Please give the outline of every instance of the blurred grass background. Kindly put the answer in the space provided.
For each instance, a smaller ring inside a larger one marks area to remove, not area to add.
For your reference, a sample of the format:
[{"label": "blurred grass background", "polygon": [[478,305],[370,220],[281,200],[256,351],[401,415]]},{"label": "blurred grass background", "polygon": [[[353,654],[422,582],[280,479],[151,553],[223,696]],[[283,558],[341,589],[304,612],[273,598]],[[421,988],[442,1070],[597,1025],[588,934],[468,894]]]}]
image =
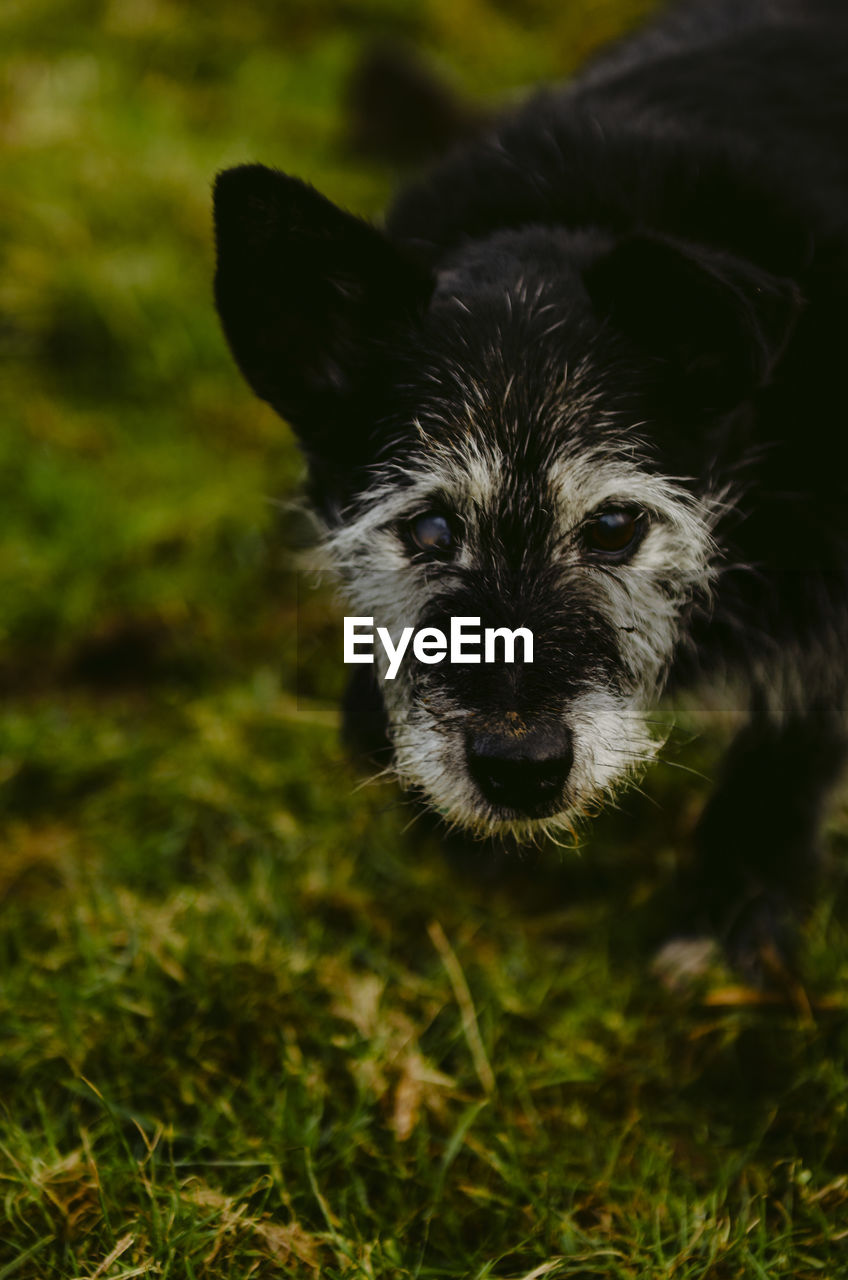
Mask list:
[{"label": "blurred grass background", "polygon": [[[3,506],[0,589],[0,1277],[633,1277],[837,1277],[848,1274],[845,981],[848,976],[844,875],[835,879],[808,932],[807,979],[821,1009],[814,1018],[721,995],[722,973],[682,995],[668,992],[650,972],[650,951],[669,926],[667,888],[706,784],[684,770],[660,767],[620,813],[602,818],[581,856],[549,848],[503,864],[481,852],[449,857],[389,785],[363,788],[337,744],[338,624],[323,597],[297,608],[281,506],[302,471],[288,431],[240,382],[221,339],[211,301],[210,180],[222,166],[256,158],[300,174],[354,211],[376,215],[398,176],[352,154],[345,144],[343,87],[363,45],[391,33],[441,58],[463,87],[483,99],[570,71],[589,51],[644,13],[648,0],[213,0],[201,7],[169,0],[7,0],[0,10],[0,475]],[[716,751],[709,734],[684,759],[708,774]],[[831,848],[845,853],[848,819],[843,802],[828,831]]]}]

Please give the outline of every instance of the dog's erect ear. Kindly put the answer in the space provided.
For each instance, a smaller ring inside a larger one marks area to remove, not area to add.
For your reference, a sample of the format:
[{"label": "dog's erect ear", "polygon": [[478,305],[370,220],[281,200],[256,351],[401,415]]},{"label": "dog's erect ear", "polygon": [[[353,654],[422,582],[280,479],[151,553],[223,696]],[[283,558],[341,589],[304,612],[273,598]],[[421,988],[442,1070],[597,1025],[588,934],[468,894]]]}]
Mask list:
[{"label": "dog's erect ear", "polygon": [[585,275],[585,284],[599,314],[607,316],[645,351],[670,363],[694,407],[720,411],[732,407],[769,379],[790,338],[804,303],[795,282],[769,273],[751,263],[716,250],[646,233],[633,233],[590,266]]},{"label": "dog's erect ear", "polygon": [[427,273],[412,263],[376,228],[335,206],[307,184],[259,164],[226,170],[217,177],[214,199],[217,258],[215,297],[223,328],[239,367],[255,392],[295,426],[308,445],[312,428],[357,390],[368,375],[369,355],[405,316],[426,303],[432,287]]}]

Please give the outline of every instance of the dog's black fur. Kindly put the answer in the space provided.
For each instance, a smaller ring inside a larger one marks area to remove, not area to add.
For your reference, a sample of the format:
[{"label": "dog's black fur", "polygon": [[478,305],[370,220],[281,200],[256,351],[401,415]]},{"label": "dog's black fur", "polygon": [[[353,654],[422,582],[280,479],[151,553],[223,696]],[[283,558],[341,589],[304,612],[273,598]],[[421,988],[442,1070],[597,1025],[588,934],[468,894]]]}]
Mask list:
[{"label": "dog's black fur", "polygon": [[[845,758],[845,643],[848,642],[848,426],[844,409],[846,339],[848,339],[848,13],[841,0],[692,0],[604,54],[578,80],[535,97],[400,192],[382,232],[338,210],[307,185],[256,164],[222,173],[216,186],[217,302],[230,346],[249,383],[294,426],[309,463],[310,496],[359,611],[373,612],[415,580],[419,613],[405,621],[438,625],[451,613],[481,615],[488,625],[529,623],[537,634],[536,663],[520,672],[442,666],[412,673],[385,713],[370,703],[370,739],[392,742],[407,781],[461,825],[530,831],[554,811],[539,795],[555,787],[562,811],[585,812],[610,769],[612,709],[649,708],[651,693],[721,676],[744,688],[751,721],[735,742],[696,836],[703,916],[743,964],[774,942],[786,949],[788,919],[808,900],[815,878],[821,808]],[[408,542],[421,501],[416,479],[430,466],[445,476],[422,505],[454,522],[455,561],[447,564]],[[622,565],[603,565],[583,531],[611,507],[633,507],[645,540],[634,539]],[[367,561],[369,537],[398,577],[397,593],[374,586],[374,564]],[[510,800],[499,804],[492,769],[525,770]],[[634,475],[587,498],[597,474]],[[638,739],[624,738],[621,774]]]}]

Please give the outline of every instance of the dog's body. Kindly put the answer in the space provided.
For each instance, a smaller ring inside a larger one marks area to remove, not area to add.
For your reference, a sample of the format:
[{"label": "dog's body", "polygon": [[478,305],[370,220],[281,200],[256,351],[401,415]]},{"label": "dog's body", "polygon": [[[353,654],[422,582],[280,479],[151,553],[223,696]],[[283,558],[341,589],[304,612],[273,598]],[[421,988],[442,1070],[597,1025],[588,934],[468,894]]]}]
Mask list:
[{"label": "dog's body", "polygon": [[293,423],[309,461],[311,498],[326,527],[326,550],[356,610],[388,628],[446,626],[453,615],[480,617],[483,626],[530,627],[537,641],[533,666],[408,665],[383,691],[377,733],[385,730],[398,775],[452,822],[480,833],[509,831],[523,837],[570,825],[655,753],[650,710],[664,689],[719,675],[736,681],[751,709],[697,835],[703,910],[741,961],[776,934],[812,885],[821,805],[846,756],[844,650],[848,641],[848,444],[843,397],[848,269],[848,14],[833,0],[702,0],[680,6],[602,57],[576,83],[533,99],[401,193],[382,233],[343,213],[302,183],[256,165],[223,173],[216,191],[219,311],[236,358],[255,391]]}]

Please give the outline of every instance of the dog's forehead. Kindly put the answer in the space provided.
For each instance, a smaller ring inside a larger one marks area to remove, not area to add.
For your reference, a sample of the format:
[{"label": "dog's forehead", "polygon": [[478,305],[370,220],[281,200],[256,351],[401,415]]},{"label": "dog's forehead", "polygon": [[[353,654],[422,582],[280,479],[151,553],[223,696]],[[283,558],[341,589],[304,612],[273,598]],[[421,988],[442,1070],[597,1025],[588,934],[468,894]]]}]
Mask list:
[{"label": "dog's forehead", "polygon": [[405,478],[418,488],[430,486],[459,506],[504,513],[542,504],[583,510],[617,490],[627,490],[650,465],[633,400],[619,396],[604,364],[582,341],[545,348],[541,342],[520,344],[488,315],[490,324],[475,327],[473,343],[468,338],[468,325],[442,331],[443,344],[422,358],[409,411],[410,430],[406,434]]},{"label": "dog's forehead", "polygon": [[495,237],[511,250],[468,253],[446,263],[439,272],[430,307],[412,336],[402,364],[400,401],[421,442],[449,453],[452,449],[479,472],[481,457],[521,458],[523,470],[537,475],[567,447],[576,453],[597,446],[601,437],[611,449],[619,432],[633,424],[636,404],[632,374],[620,357],[608,326],[593,313],[577,265],[560,246],[542,238],[548,257],[522,255],[529,233]]},{"label": "dog's forehead", "polygon": [[495,517],[500,528],[518,513],[579,514],[623,484],[626,472],[637,472],[644,460],[638,429],[638,400],[628,366],[620,360],[609,330],[595,314],[582,283],[579,255],[586,252],[579,236],[557,237],[540,228],[500,234],[489,243],[462,251],[443,264],[428,311],[408,335],[389,394],[384,441],[377,468],[401,501],[400,488],[411,505],[433,498],[471,517]]}]

